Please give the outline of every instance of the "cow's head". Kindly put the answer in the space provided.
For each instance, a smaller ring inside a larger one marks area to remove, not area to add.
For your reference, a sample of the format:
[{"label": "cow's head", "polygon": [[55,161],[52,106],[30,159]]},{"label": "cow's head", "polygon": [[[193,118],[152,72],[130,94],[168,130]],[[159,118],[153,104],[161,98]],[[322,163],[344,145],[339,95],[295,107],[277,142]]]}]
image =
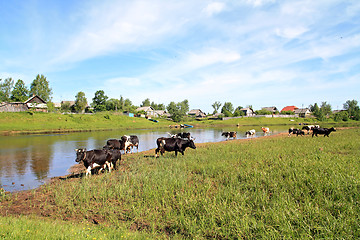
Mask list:
[{"label": "cow's head", "polygon": [[77,157],[76,155],[76,160],[74,161],[79,162],[85,159],[86,153],[86,148],[84,149],[75,149],[76,153]]},{"label": "cow's head", "polygon": [[193,140],[191,139],[192,140],[188,140],[189,144],[189,147],[193,149],[196,149],[196,147]]}]

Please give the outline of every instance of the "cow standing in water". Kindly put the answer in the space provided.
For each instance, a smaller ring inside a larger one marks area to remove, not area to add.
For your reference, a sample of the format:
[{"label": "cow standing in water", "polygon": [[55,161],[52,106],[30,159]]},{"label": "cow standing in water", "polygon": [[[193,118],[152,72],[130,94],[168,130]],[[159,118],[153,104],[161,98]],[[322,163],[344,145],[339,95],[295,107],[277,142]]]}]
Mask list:
[{"label": "cow standing in water", "polygon": [[251,136],[254,136],[256,132],[255,129],[250,129],[252,130],[247,131],[245,134],[247,138]]},{"label": "cow standing in water", "polygon": [[237,135],[237,132],[232,132],[234,131],[230,132],[223,132],[221,136],[225,136],[227,141],[228,139],[229,141],[229,137],[230,138],[236,139]]},{"label": "cow standing in water", "polygon": [[131,135],[129,136],[125,135],[121,137],[122,146],[121,144],[121,150],[124,150],[125,153],[131,152],[134,146],[135,147],[136,147],[138,152],[139,138],[135,135]]},{"label": "cow standing in water", "polygon": [[166,151],[175,151],[175,156],[177,156],[177,152],[179,152],[183,155],[186,148],[189,147],[193,149],[196,149],[196,147],[192,139],[171,138],[166,138],[160,137],[162,138],[158,138],[156,142],[157,144],[157,148],[155,151],[155,157],[158,157],[158,153],[160,152],[162,156],[165,152]]},{"label": "cow standing in water", "polygon": [[264,135],[265,136],[270,133],[270,131],[268,127],[261,127],[262,131],[263,131]]}]

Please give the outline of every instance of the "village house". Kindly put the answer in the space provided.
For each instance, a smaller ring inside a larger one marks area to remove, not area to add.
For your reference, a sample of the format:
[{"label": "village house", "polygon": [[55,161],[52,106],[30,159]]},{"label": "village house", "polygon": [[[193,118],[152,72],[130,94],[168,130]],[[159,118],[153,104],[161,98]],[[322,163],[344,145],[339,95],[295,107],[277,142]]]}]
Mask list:
[{"label": "village house", "polygon": [[307,108],[299,108],[294,110],[295,115],[299,115],[297,116],[303,118],[310,117],[311,113],[311,111]]},{"label": "village house", "polygon": [[30,110],[38,112],[47,112],[48,108],[46,102],[40,97],[36,95],[34,95],[24,102],[6,102],[0,103],[0,112],[19,112],[26,111]]},{"label": "village house", "polygon": [[262,110],[268,111],[272,113],[272,114],[276,114],[278,111],[278,109],[274,106],[270,107],[263,107]]},{"label": "village house", "polygon": [[187,113],[187,114],[192,117],[199,118],[204,118],[206,117],[206,113],[205,113],[199,109],[194,109],[190,111]]},{"label": "village house", "polygon": [[255,113],[252,108],[241,108],[240,111],[242,111],[245,115],[246,116],[251,116],[255,115]]},{"label": "village house", "polygon": [[146,116],[156,117],[155,116],[155,109],[153,107],[149,106],[143,106],[145,107],[140,107],[136,109],[136,112],[139,112],[144,111]]},{"label": "village house", "polygon": [[292,111],[293,113],[296,109],[300,109],[298,107],[294,106],[288,106],[284,107],[281,111],[282,112]]}]

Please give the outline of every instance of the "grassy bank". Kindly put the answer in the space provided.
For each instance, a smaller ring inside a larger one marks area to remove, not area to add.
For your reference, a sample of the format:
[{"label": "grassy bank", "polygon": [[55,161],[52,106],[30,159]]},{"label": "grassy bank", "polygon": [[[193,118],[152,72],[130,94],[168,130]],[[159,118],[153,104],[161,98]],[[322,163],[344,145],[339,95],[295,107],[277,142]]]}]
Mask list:
[{"label": "grassy bank", "polygon": [[169,121],[164,121],[157,123],[155,123],[144,118],[133,118],[122,115],[119,115],[111,113],[100,113],[88,115],[89,114],[68,114],[46,113],[34,113],[22,112],[20,113],[0,113],[0,133],[4,134],[21,133],[36,133],[55,132],[78,131],[106,130],[117,129],[127,129],[157,128],[166,127],[169,125]]},{"label": "grassy bank", "polygon": [[[63,181],[57,181],[34,191],[2,196],[0,206],[0,225],[12,224],[15,229],[7,228],[1,234],[9,239],[12,232],[17,232],[19,238],[25,234],[32,235],[25,230],[32,225],[32,221],[41,219],[32,231],[35,235],[42,231],[47,231],[49,239],[67,236],[72,226],[76,232],[89,228],[95,239],[129,238],[144,238],[205,239],[209,238],[228,239],[259,239],[263,238],[282,239],[356,239],[360,237],[360,143],[358,139],[360,129],[346,129],[331,133],[330,138],[318,137],[289,137],[285,135],[258,139],[232,141],[199,145],[196,150],[188,149],[184,156],[174,157],[173,152],[157,159],[153,157],[153,152],[135,154],[126,156],[119,170],[86,178],[70,178]],[[57,222],[53,230],[45,230],[53,221]],[[15,218],[11,216],[23,214],[33,216]]]},{"label": "grassy bank", "polygon": [[[11,134],[43,133],[56,132],[81,131],[111,130],[118,129],[143,129],[166,128],[170,125],[179,124],[160,118],[158,124],[143,118],[135,118],[108,112],[93,114],[89,115],[85,114],[68,114],[46,113],[36,113],[22,112],[20,113],[0,113],[0,134],[4,135]],[[232,119],[224,121],[220,120],[209,120],[199,121],[189,118],[185,119],[184,123],[190,124],[202,128],[207,127],[238,126],[262,126],[285,125],[289,125],[293,126],[303,122],[311,124],[316,123],[316,119],[308,119],[296,118],[292,119],[282,118],[266,118],[248,118]],[[359,125],[359,122],[349,122],[347,123],[340,123],[340,125]],[[334,124],[334,122],[329,121],[321,123],[321,125]]]}]

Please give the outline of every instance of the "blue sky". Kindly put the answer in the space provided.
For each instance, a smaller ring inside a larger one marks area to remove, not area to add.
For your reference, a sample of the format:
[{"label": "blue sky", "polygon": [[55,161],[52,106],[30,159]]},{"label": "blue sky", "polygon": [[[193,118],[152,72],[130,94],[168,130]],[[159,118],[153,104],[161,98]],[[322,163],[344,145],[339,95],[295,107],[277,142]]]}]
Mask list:
[{"label": "blue sky", "polygon": [[291,1],[263,0],[213,1],[201,0],[183,0],[179,1],[155,0],[132,1],[64,0],[16,0],[12,1],[0,0],[0,78],[22,79],[29,86],[37,74],[44,74],[53,90],[53,102],[64,100],[74,100],[77,93],[82,90],[90,103],[96,90],[104,90],[108,98],[128,98],[137,106],[145,99],[167,105],[172,101],[178,102],[188,99],[191,109],[199,108],[206,112],[213,112],[212,104],[216,101],[232,103],[234,107],[252,105],[254,109],[275,105],[279,110],[288,105],[304,107],[325,101],[331,104],[333,109],[341,109],[347,100],[360,100],[360,1],[330,0],[295,0]]}]

